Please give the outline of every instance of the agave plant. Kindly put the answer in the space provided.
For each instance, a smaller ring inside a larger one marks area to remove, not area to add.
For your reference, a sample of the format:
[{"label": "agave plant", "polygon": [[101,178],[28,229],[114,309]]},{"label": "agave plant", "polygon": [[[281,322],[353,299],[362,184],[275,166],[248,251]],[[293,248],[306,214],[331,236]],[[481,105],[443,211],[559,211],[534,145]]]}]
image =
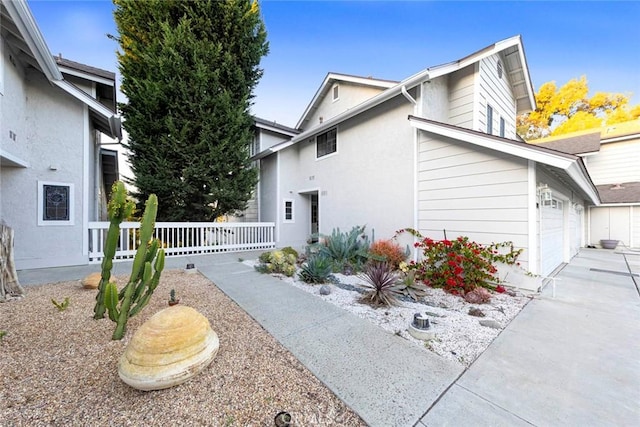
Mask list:
[{"label": "agave plant", "polygon": [[373,306],[390,306],[399,305],[398,296],[402,295],[401,286],[397,284],[398,276],[392,269],[389,264],[382,262],[373,262],[366,265],[360,276],[366,283],[359,285],[366,290],[361,300]]},{"label": "agave plant", "polygon": [[412,270],[402,274],[402,277],[398,279],[397,284],[399,288],[399,292],[415,301],[417,301],[426,296],[427,292],[427,286],[421,282],[415,280],[415,271]]},{"label": "agave plant", "polygon": [[316,254],[309,257],[306,262],[302,266],[299,275],[304,282],[309,283],[325,283],[332,272],[332,263],[329,258],[321,254]]},{"label": "agave plant", "polygon": [[350,232],[346,233],[341,232],[339,228],[334,229],[331,235],[323,237],[324,243],[319,245],[319,252],[332,260],[334,272],[341,272],[351,268],[359,269],[366,262],[369,248],[369,242],[368,238],[364,233],[365,226],[354,226]]}]

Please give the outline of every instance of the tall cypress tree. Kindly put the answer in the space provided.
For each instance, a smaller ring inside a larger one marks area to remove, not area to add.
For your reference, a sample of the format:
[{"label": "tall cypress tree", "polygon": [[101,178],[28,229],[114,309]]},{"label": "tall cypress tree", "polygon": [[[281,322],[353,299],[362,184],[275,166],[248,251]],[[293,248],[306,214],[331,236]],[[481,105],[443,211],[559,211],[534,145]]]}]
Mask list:
[{"label": "tall cypress tree", "polygon": [[189,0],[114,0],[115,8],[114,15],[119,34],[116,38],[122,51],[118,53],[123,91],[129,102],[120,105],[124,120],[123,125],[128,134],[128,147],[131,152],[130,160],[135,177],[132,183],[137,187],[136,198],[142,202],[153,192],[160,199],[158,221],[210,221],[221,215],[245,208],[257,181],[257,174],[249,161],[249,145],[252,139],[250,108],[253,90],[261,77],[260,60],[268,51],[265,29],[256,0]]}]

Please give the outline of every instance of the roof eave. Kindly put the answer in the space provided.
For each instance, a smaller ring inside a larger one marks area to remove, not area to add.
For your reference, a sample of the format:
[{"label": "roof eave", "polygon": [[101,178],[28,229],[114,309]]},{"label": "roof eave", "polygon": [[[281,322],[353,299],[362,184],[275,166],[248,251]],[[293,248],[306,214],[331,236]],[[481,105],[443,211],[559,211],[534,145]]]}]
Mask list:
[{"label": "roof eave", "polygon": [[466,129],[437,123],[413,116],[409,116],[410,124],[418,129],[450,138],[462,141],[493,150],[501,152],[564,170],[578,186],[590,199],[596,205],[600,203],[597,191],[591,180],[581,159],[576,156],[560,153],[555,153],[550,150],[513,141],[489,135],[485,135]]},{"label": "roof eave", "polygon": [[3,2],[4,5],[23,37],[33,56],[48,80],[53,81],[58,81],[64,79],[48,48],[44,39],[26,2],[22,0],[13,0],[15,1]]}]

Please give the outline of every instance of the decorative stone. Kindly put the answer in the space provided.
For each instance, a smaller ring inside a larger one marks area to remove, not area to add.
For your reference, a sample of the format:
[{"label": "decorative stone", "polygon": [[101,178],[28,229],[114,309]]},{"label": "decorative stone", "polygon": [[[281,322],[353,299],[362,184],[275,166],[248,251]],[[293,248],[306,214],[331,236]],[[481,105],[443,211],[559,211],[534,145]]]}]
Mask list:
[{"label": "decorative stone", "polygon": [[319,291],[320,295],[327,295],[331,294],[331,289],[329,286],[325,285],[324,285],[320,287]]},{"label": "decorative stone", "polygon": [[208,366],[215,357],[219,348],[219,340],[217,335],[211,328],[208,319],[194,309],[183,305],[178,305],[160,310],[139,327],[133,336],[119,362],[118,374],[125,383],[139,390],[155,390],[167,388],[183,383],[199,373]]},{"label": "decorative stone", "polygon": [[90,274],[81,280],[82,285],[86,289],[97,289],[101,280],[101,274],[100,272],[96,272]]},{"label": "decorative stone", "polygon": [[469,315],[477,317],[485,317],[485,313],[480,309],[473,307],[471,307],[468,312]]},{"label": "decorative stone", "polygon": [[479,320],[480,325],[491,328],[496,329],[502,329],[500,323],[493,319],[481,319],[483,320]]}]

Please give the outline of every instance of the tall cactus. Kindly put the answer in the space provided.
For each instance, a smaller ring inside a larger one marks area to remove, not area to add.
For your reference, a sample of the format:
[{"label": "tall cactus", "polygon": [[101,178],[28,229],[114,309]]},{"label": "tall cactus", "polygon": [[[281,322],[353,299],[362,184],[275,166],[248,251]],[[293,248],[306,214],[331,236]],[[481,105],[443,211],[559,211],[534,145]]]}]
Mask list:
[{"label": "tall cactus", "polygon": [[94,318],[99,319],[104,317],[105,308],[108,312],[109,318],[117,324],[112,339],[117,340],[122,339],[126,330],[128,319],[136,314],[146,306],[159,282],[161,273],[164,268],[165,255],[157,239],[152,238],[158,206],[157,195],[151,194],[146,202],[139,233],[140,243],[135,256],[130,277],[126,286],[119,292],[116,284],[110,281],[112,264],[118,240],[121,222],[133,213],[134,205],[132,201],[127,200],[127,194],[123,184],[119,181],[114,183],[111,200],[109,204],[109,213],[110,225],[104,250],[104,257],[102,265],[102,274],[97,301],[94,311]]},{"label": "tall cactus", "polygon": [[135,207],[134,202],[128,199],[126,190],[122,181],[115,181],[112,187],[111,197],[108,206],[108,214],[110,223],[104,248],[104,256],[101,267],[101,279],[94,309],[94,319],[103,319],[105,311],[104,298],[105,289],[111,278],[111,271],[119,237],[120,231],[120,224],[134,213]]},{"label": "tall cactus", "polygon": [[[152,238],[158,206],[156,194],[151,194],[146,202],[140,228],[140,245],[135,255],[131,274],[127,284],[119,293],[115,283],[108,283],[104,297],[104,302],[109,314],[109,318],[116,321],[117,325],[112,337],[113,341],[122,339],[126,330],[126,326],[128,319],[136,314],[148,304],[151,296],[158,285],[161,273],[164,268],[165,253],[163,249],[159,248],[159,241]],[[115,305],[118,300],[120,305]]]}]

